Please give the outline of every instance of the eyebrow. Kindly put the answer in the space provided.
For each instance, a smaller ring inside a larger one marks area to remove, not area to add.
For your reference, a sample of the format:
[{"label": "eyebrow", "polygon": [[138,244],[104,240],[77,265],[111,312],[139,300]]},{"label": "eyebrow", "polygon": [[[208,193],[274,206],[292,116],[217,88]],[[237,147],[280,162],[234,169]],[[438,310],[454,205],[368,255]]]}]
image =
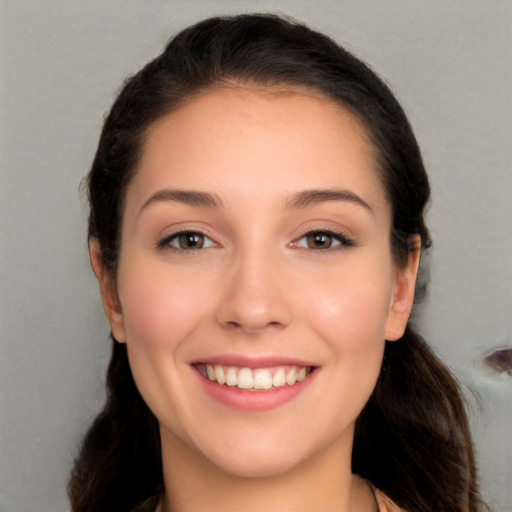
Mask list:
[{"label": "eyebrow", "polygon": [[179,202],[190,206],[212,208],[225,208],[225,207],[222,201],[217,195],[198,190],[163,189],[157,192],[147,199],[140,209],[139,214],[150,205],[159,202]]},{"label": "eyebrow", "polygon": [[[139,215],[145,209],[152,204],[160,202],[177,202],[191,206],[210,208],[226,208],[220,197],[215,194],[199,190],[163,189],[150,196],[140,208]],[[285,203],[285,207],[289,209],[298,209],[307,207],[316,204],[331,201],[344,201],[360,205],[372,213],[373,211],[369,204],[356,194],[349,190],[345,189],[312,189],[299,192],[290,197]]]},{"label": "eyebrow", "polygon": [[286,208],[295,209],[304,208],[312,205],[329,201],[344,201],[356,204],[363,207],[372,213],[374,212],[369,204],[356,194],[349,190],[345,189],[313,189],[299,192],[286,201]]}]

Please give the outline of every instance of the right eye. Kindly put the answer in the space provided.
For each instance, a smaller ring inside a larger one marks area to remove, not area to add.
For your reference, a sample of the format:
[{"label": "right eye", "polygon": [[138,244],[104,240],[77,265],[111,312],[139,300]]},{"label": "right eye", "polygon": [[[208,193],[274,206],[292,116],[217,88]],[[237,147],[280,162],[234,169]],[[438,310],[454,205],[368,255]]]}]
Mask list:
[{"label": "right eye", "polygon": [[159,241],[157,245],[159,248],[170,247],[176,250],[191,251],[212,247],[216,245],[214,241],[203,233],[195,231],[182,231],[168,236]]},{"label": "right eye", "polygon": [[312,230],[300,238],[295,242],[295,246],[318,251],[329,251],[350,247],[354,245],[354,242],[344,234],[338,233],[328,230]]}]

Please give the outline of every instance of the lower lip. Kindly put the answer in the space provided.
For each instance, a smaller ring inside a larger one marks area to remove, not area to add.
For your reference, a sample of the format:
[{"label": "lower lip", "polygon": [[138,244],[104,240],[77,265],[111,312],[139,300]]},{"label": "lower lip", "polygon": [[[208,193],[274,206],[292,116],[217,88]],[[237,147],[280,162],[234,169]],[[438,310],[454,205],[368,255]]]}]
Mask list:
[{"label": "lower lip", "polygon": [[260,390],[252,391],[242,390],[236,387],[230,387],[226,385],[221,385],[205,377],[196,370],[196,373],[201,383],[207,394],[223,404],[235,409],[247,411],[262,411],[274,409],[292,400],[307,389],[314,379],[318,370],[312,371],[304,380],[296,382],[293,386],[286,385],[281,387],[265,390]]}]

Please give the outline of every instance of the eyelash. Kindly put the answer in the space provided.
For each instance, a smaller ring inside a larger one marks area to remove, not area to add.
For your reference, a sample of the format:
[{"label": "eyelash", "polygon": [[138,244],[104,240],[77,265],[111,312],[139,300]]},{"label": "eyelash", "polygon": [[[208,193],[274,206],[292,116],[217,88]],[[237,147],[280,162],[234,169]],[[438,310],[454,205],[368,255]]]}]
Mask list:
[{"label": "eyelash", "polygon": [[[184,230],[169,235],[163,238],[157,242],[156,247],[159,249],[169,249],[178,252],[195,252],[204,249],[217,246],[217,244],[208,236],[204,233],[200,231],[194,230]],[[188,248],[178,247],[172,245],[172,242],[177,241],[179,245],[180,237],[186,237],[190,237],[194,236],[203,238],[203,243],[200,247],[196,248],[192,247]],[[208,247],[204,247],[204,243],[208,243]]]},{"label": "eyelash", "polygon": [[[343,233],[336,232],[331,230],[311,230],[303,235],[303,236],[297,239],[293,243],[294,246],[299,247],[313,251],[334,251],[351,247],[355,246],[355,241],[348,237]],[[306,247],[299,246],[299,242],[305,238],[307,244],[309,237],[319,237],[319,236],[331,238],[331,242],[329,246],[324,248],[319,247],[315,248],[304,246]],[[332,244],[335,241],[339,243],[333,247]]]},{"label": "eyelash", "polygon": [[[306,233],[292,242],[292,246],[316,252],[330,252],[355,246],[355,242],[344,234],[330,230],[311,230]],[[157,249],[168,249],[178,252],[196,252],[205,249],[215,247],[219,245],[203,232],[192,230],[184,230],[169,235],[158,241],[156,245]],[[199,238],[203,241],[200,247],[179,247],[173,245],[174,242],[180,243],[180,237],[194,237]],[[331,240],[327,247],[308,247],[308,243],[315,240],[307,240],[311,237],[325,237]],[[304,239],[306,245],[303,246],[299,244]],[[333,245],[336,241],[337,245]]]}]

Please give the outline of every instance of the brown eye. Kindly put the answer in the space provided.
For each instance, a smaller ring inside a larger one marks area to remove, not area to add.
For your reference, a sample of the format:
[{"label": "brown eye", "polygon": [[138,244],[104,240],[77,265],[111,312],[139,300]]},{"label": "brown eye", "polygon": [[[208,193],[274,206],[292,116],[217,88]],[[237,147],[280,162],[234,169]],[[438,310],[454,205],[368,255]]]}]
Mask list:
[{"label": "brown eye", "polygon": [[306,239],[308,248],[315,249],[327,249],[331,247],[333,242],[333,237],[329,233],[321,232],[315,232],[307,235]]},{"label": "brown eye", "polygon": [[311,231],[295,241],[294,246],[314,250],[329,250],[342,249],[342,248],[354,246],[354,241],[342,234],[329,231],[318,230],[314,231]]},{"label": "brown eye", "polygon": [[203,247],[204,243],[204,236],[198,233],[187,232],[180,234],[177,238],[178,246],[182,249],[199,249]]},{"label": "brown eye", "polygon": [[204,249],[215,246],[215,243],[212,239],[200,232],[190,231],[185,231],[173,234],[163,239],[157,243],[157,248],[162,248],[169,247],[176,250],[190,251]]}]

